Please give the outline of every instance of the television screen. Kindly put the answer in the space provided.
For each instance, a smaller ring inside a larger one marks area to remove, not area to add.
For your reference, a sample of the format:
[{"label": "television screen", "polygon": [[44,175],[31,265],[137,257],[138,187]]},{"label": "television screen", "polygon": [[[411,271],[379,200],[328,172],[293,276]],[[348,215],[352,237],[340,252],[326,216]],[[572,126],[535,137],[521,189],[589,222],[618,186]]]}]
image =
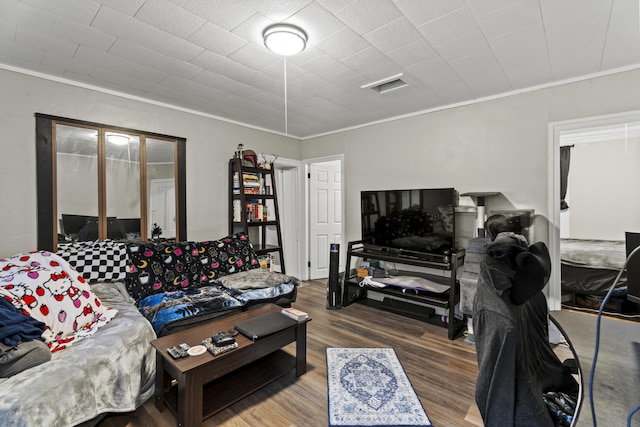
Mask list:
[{"label": "television screen", "polygon": [[410,255],[429,254],[448,254],[454,250],[455,234],[455,207],[457,203],[457,196],[454,188],[441,188],[435,189],[361,191],[361,213],[362,241],[369,249],[386,250]]}]

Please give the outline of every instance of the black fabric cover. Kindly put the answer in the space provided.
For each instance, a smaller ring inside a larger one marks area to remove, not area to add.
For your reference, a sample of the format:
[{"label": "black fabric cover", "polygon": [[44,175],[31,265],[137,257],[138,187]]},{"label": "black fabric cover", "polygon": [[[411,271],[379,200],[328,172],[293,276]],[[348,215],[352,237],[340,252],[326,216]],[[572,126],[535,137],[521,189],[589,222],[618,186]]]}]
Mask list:
[{"label": "black fabric cover", "polygon": [[[511,295],[514,287],[532,285],[522,279],[522,271],[518,271],[517,255],[530,251],[524,237],[513,233],[500,233],[487,249],[487,254],[481,264],[473,312],[473,322],[479,371],[476,383],[476,401],[486,427],[497,426],[503,427],[518,426],[554,427],[554,424],[542,399],[543,392],[554,391],[576,392],[578,386],[568,370],[562,364],[549,344],[548,331],[548,312],[546,298],[540,290],[533,292],[530,298],[518,305],[512,302]],[[546,247],[539,244],[535,251],[546,251]],[[536,272],[534,268],[530,273],[545,276],[546,272]],[[533,285],[537,287],[538,283],[534,280]]]}]

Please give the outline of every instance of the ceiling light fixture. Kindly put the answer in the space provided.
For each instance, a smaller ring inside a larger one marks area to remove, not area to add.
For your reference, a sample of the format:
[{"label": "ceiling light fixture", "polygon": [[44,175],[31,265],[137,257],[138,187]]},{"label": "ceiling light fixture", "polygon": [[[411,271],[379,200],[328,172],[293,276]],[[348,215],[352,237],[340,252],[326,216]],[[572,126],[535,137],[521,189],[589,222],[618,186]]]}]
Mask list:
[{"label": "ceiling light fixture", "polygon": [[264,45],[270,50],[278,55],[287,56],[298,54],[306,48],[307,36],[303,30],[295,26],[287,24],[276,24],[266,28],[263,33]]},{"label": "ceiling light fixture", "polygon": [[120,134],[108,134],[106,137],[107,141],[115,145],[124,145],[128,144],[130,139],[128,136]]}]

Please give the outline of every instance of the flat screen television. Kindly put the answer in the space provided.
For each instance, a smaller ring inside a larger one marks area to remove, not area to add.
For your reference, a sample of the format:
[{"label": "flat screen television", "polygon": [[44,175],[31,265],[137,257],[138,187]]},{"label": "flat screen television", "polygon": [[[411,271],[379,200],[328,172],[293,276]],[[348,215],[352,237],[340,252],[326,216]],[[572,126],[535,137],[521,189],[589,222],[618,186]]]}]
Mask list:
[{"label": "flat screen television", "polygon": [[365,249],[392,252],[402,256],[421,258],[427,258],[431,255],[448,255],[455,250],[455,207],[457,203],[457,192],[452,188],[435,188],[429,189],[361,191],[361,215],[362,241]]}]

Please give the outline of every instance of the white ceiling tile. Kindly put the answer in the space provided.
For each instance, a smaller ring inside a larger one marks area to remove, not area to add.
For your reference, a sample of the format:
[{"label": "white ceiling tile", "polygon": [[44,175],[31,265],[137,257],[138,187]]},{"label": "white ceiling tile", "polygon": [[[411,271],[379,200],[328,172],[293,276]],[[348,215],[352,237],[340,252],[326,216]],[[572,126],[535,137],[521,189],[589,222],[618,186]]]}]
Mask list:
[{"label": "white ceiling tile", "polygon": [[90,74],[91,78],[92,77],[105,82],[114,83],[121,86],[130,86],[135,83],[136,79],[127,76],[119,72],[106,69],[102,68],[95,68]]},{"label": "white ceiling tile", "polygon": [[460,8],[448,14],[418,26],[418,29],[434,47],[441,44],[447,43],[470,34],[476,34],[479,28],[475,19],[468,8]]},{"label": "white ceiling tile", "polygon": [[104,68],[114,71],[120,71],[130,76],[154,82],[159,82],[168,76],[168,73],[159,69],[129,61],[105,52],[81,46],[74,56],[74,60],[81,61],[94,67]]},{"label": "white ceiling tile", "polygon": [[289,24],[296,25],[303,29],[306,33],[308,37],[308,43],[315,44],[345,27],[344,23],[334,15],[318,4],[314,2],[309,4],[297,13],[284,21]]},{"label": "white ceiling tile", "polygon": [[444,15],[446,15],[458,9],[464,8],[468,7],[465,0],[430,0],[426,3],[425,0],[394,0],[395,4],[412,23],[417,26],[436,19]]},{"label": "white ceiling tile", "polygon": [[99,0],[102,5],[119,11],[130,16],[134,16],[147,0]]},{"label": "white ceiling tile", "polygon": [[142,46],[144,46],[159,53],[184,61],[188,61],[201,53],[205,49],[196,44],[163,31],[159,31],[153,39],[140,40]]},{"label": "white ceiling tile", "polygon": [[612,4],[610,20],[613,21],[629,19],[635,20],[637,25],[638,21],[637,17],[640,10],[640,2],[637,0],[614,0]]},{"label": "white ceiling tile", "polygon": [[602,69],[613,69],[623,67],[628,65],[630,59],[635,61],[636,63],[640,63],[640,47],[631,52],[635,52],[635,57],[632,57],[629,52],[629,44],[638,44],[637,37],[635,37],[633,41],[629,40],[619,39],[606,43],[602,60]]},{"label": "white ceiling tile", "polygon": [[531,60],[519,61],[513,60],[502,64],[504,72],[511,85],[514,89],[518,89],[536,86],[544,84],[552,79],[552,75],[550,66],[547,60],[541,61]]},{"label": "white ceiling tile", "polygon": [[158,28],[138,20],[131,16],[112,8],[102,6],[91,26],[108,34],[142,45],[152,41],[157,38],[160,32]]},{"label": "white ceiling tile", "polygon": [[338,60],[327,54],[323,54],[315,58],[300,65],[300,67],[307,71],[313,74],[322,75],[326,75],[339,72],[349,71],[349,67],[344,64]]},{"label": "white ceiling tile", "polygon": [[137,19],[157,27],[174,35],[180,37],[187,38],[202,26],[206,21],[202,18],[176,5],[165,0],[147,0],[140,10],[134,15]]},{"label": "white ceiling tile", "polygon": [[539,7],[539,4],[537,0],[526,0],[522,1],[504,0],[468,0],[468,5],[470,9],[476,17],[481,17],[487,14],[489,14],[504,8],[516,6],[524,8]]},{"label": "white ceiling tile", "polygon": [[58,0],[54,1],[46,0],[22,0],[22,2],[49,12],[55,15],[61,16],[79,23],[87,25],[91,23],[100,7],[100,3],[93,0]]},{"label": "white ceiling tile", "polygon": [[385,80],[391,77],[402,73],[403,69],[396,64],[392,62],[386,62],[379,66],[375,66],[367,69],[364,69],[361,73],[369,79],[367,83],[376,82],[381,80]]},{"label": "white ceiling tile", "polygon": [[115,42],[116,37],[95,28],[82,24],[77,23],[61,17],[57,21],[53,29],[51,34],[56,37],[96,49],[106,50]]},{"label": "white ceiling tile", "polygon": [[[282,81],[284,78],[285,70],[284,72],[285,62],[284,57],[282,60],[271,65],[263,69],[262,72],[267,75],[277,80]],[[293,79],[301,76],[307,72],[304,69],[298,65],[287,61],[286,64],[286,74],[288,79]]]},{"label": "white ceiling tile", "polygon": [[251,42],[257,45],[264,45],[264,42],[262,34],[266,28],[275,22],[260,13],[255,13],[235,27],[230,33],[246,41]]},{"label": "white ceiling tile", "polygon": [[446,61],[454,61],[458,59],[473,55],[490,49],[490,47],[480,31],[475,34],[470,34],[447,43],[440,44],[435,49]]},{"label": "white ceiling tile", "polygon": [[332,83],[336,85],[340,85],[343,87],[351,87],[358,88],[370,80],[363,75],[353,70],[349,69],[329,74],[324,77],[327,81]]},{"label": "white ceiling tile", "polygon": [[144,91],[137,89],[129,87],[123,87],[114,83],[110,83],[97,79],[93,77],[82,74],[77,74],[70,71],[65,71],[63,77],[67,78],[73,81],[93,86],[116,91],[133,95],[144,97]]},{"label": "white ceiling tile", "polygon": [[336,12],[336,16],[357,32],[364,34],[386,24],[391,21],[400,17],[401,13],[394,3],[386,0],[355,0]]},{"label": "white ceiling tile", "polygon": [[390,51],[414,42],[423,38],[421,34],[409,21],[406,17],[403,16],[387,24],[377,28],[365,34],[364,37],[376,48],[383,52]]},{"label": "white ceiling tile", "polygon": [[433,92],[447,104],[454,104],[475,98],[477,95],[463,82],[459,82],[447,85],[439,85],[436,87],[432,87]]},{"label": "white ceiling tile", "polygon": [[273,21],[278,22],[283,22],[288,20],[293,15],[297,13],[311,3],[311,0],[287,0],[285,1],[281,1],[257,2],[256,9],[257,11],[266,16],[270,16]]},{"label": "white ceiling tile", "polygon": [[478,24],[487,39],[491,39],[506,34],[513,32],[525,27],[530,27],[536,25],[542,27],[542,18],[538,3],[530,0],[514,3],[490,13],[485,14],[477,18]]},{"label": "white ceiling tile", "polygon": [[424,39],[419,39],[414,42],[385,53],[386,55],[401,67],[405,68],[406,67],[431,57],[439,56],[439,53],[433,48],[429,42]]},{"label": "white ceiling tile", "polygon": [[42,61],[41,61],[43,65],[51,66],[59,69],[73,72],[78,74],[89,75],[93,71],[95,67],[85,62],[70,58],[48,52],[43,56]]},{"label": "white ceiling tile", "polygon": [[0,20],[0,40],[16,41],[15,40],[17,26],[15,23],[5,22]]},{"label": "white ceiling tile", "polygon": [[355,0],[318,0],[315,2],[321,5],[329,11],[334,14],[340,9],[349,5],[349,3],[353,2]]},{"label": "white ceiling tile", "polygon": [[568,26],[546,32],[548,49],[550,60],[555,74],[555,64],[559,62],[565,62],[567,58],[583,58],[590,55],[592,58],[591,62],[595,65],[595,70],[592,65],[588,68],[594,72],[598,71],[606,37],[606,33],[604,28],[594,28],[590,31],[583,31],[582,27]]},{"label": "white ceiling tile", "polygon": [[116,70],[126,68],[130,62],[126,58],[122,58],[106,52],[84,46],[80,46],[74,55],[74,59],[78,60],[96,67],[102,67]]},{"label": "white ceiling tile", "polygon": [[187,62],[181,62],[162,54],[153,51],[147,48],[125,40],[119,39],[109,51],[111,54],[135,63],[155,68],[167,73],[176,75],[187,78],[190,78],[200,73],[202,68]]},{"label": "white ceiling tile", "polygon": [[185,9],[201,17],[206,20],[215,24],[226,30],[232,30],[255,13],[257,12],[258,1],[236,0],[218,0],[214,1],[208,0],[189,0],[184,6]]},{"label": "white ceiling tile", "polygon": [[430,89],[435,92],[435,88],[441,86],[448,86],[460,83],[461,79],[460,78],[449,64],[444,61],[441,57],[437,56],[438,57],[432,57],[411,65],[407,67],[407,71],[415,78],[424,83]]},{"label": "white ceiling tile", "polygon": [[564,0],[542,7],[542,15],[544,22],[545,29],[548,31],[569,26],[583,27],[588,31],[588,27],[592,25],[602,26],[607,24],[610,16],[612,0],[600,0],[589,3],[589,7],[585,7],[583,0]]},{"label": "white ceiling tile", "polygon": [[189,38],[190,41],[204,48],[217,53],[221,55],[226,56],[232,53],[247,43],[247,41],[211,23],[207,22],[192,35]]},{"label": "white ceiling tile", "polygon": [[39,48],[27,46],[19,44],[14,41],[0,40],[0,51],[3,56],[26,61],[36,64],[40,63],[45,51]]},{"label": "white ceiling tile", "polygon": [[318,48],[337,59],[343,59],[369,47],[370,45],[365,39],[350,28],[345,27],[323,39],[315,43]]},{"label": "white ceiling tile", "polygon": [[281,63],[283,58],[271,52],[263,45],[256,45],[252,43],[247,43],[228,56],[228,58],[256,70],[260,70],[276,63]]},{"label": "white ceiling tile", "polygon": [[0,21],[22,25],[32,26],[40,31],[44,33],[50,33],[55,23],[56,15],[49,12],[44,11],[23,3],[17,0],[10,0],[6,1],[0,2]]},{"label": "white ceiling tile", "polygon": [[206,51],[192,61],[193,64],[213,72],[226,76],[231,79],[251,85],[258,85],[269,78],[265,73],[253,69],[233,60],[208,51]]},{"label": "white ceiling tile", "polygon": [[640,40],[640,19],[637,17],[640,16],[640,11],[638,16],[628,15],[615,20],[612,19],[608,28],[606,38],[607,42],[618,40],[624,40],[629,42],[636,46]]},{"label": "white ceiling tile", "polygon": [[499,63],[496,59],[492,52],[485,51],[451,62],[452,67],[456,72],[477,95],[482,96],[495,94],[512,90],[510,84]]},{"label": "white ceiling tile", "polygon": [[192,78],[193,81],[207,87],[225,89],[226,85],[230,83],[230,79],[225,76],[212,72],[208,70],[204,70]]},{"label": "white ceiling tile", "polygon": [[351,68],[363,74],[369,69],[385,65],[387,63],[391,62],[387,57],[374,47],[370,47],[343,59],[344,63]]},{"label": "white ceiling tile", "polygon": [[29,46],[39,48],[61,54],[71,57],[78,47],[77,43],[72,42],[52,37],[48,34],[40,32],[24,26],[18,26],[16,33],[16,42]]}]

